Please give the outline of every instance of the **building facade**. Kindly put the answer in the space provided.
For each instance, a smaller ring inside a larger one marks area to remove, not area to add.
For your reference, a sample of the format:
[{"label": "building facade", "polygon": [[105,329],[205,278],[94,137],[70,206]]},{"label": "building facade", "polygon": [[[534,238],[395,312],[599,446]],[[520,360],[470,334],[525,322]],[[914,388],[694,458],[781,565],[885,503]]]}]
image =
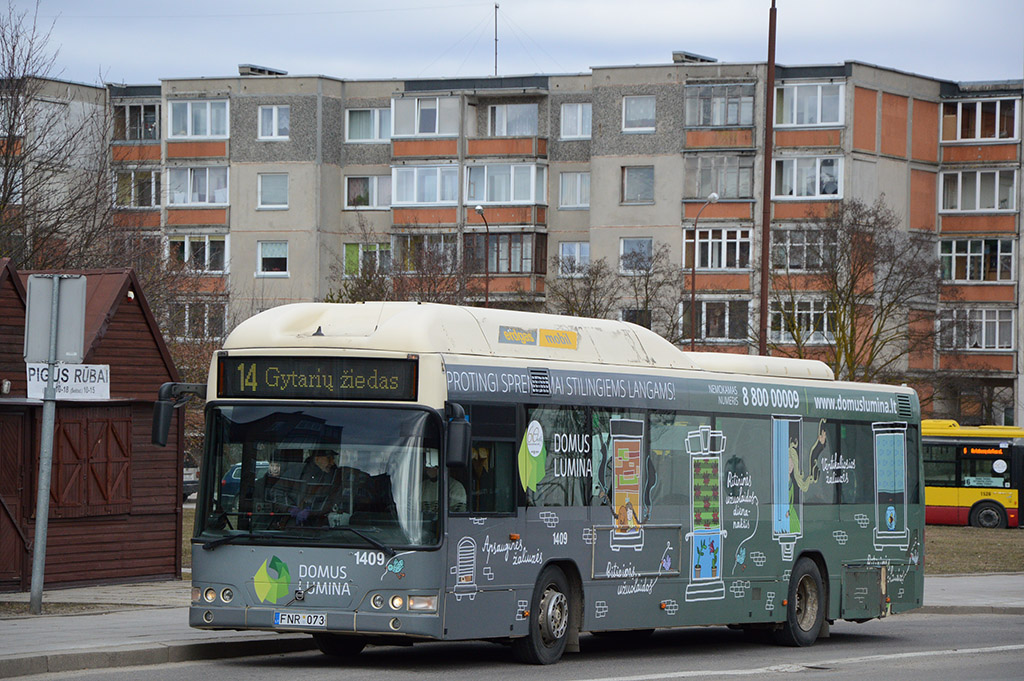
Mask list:
[{"label": "building facade", "polygon": [[[204,297],[184,303],[177,328],[183,338],[217,338],[242,318],[275,304],[322,299],[370,263],[400,277],[424,269],[424,254],[461,265],[473,302],[541,309],[549,286],[602,259],[624,279],[634,276],[631,254],[663,254],[685,287],[694,287],[697,348],[747,354],[759,322],[762,216],[768,198],[773,266],[812,272],[823,235],[808,227],[840,200],[855,198],[871,204],[882,194],[907,229],[932,235],[943,285],[930,322],[942,329],[934,348],[918,348],[904,359],[906,369],[942,378],[932,411],[969,420],[1020,421],[1020,246],[1022,82],[956,83],[853,61],[836,65],[775,68],[771,177],[764,183],[766,64],[729,64],[676,52],[670,64],[598,68],[584,74],[456,79],[356,80],[290,74],[244,65],[236,78],[167,79],[153,86],[108,86],[115,123],[113,154],[120,212],[127,222],[151,230],[168,256],[189,263],[203,279]],[[813,290],[793,304],[815,343],[828,343],[831,309]],[[687,295],[675,296],[670,320],[684,340],[692,335]],[[773,345],[786,346],[782,304],[772,303],[767,324]],[[653,311],[624,298],[616,314],[650,325]]]}]

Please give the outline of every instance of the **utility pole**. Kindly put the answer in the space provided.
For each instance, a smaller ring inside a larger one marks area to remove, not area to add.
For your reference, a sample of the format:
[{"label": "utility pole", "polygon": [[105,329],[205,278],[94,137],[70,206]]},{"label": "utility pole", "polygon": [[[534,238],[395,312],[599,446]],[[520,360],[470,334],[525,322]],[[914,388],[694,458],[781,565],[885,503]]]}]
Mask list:
[{"label": "utility pole", "polygon": [[759,355],[767,356],[767,343],[769,304],[770,262],[772,171],[775,65],[776,19],[776,11],[775,0],[772,0],[769,18],[769,26],[765,110],[764,166],[763,170],[761,256],[759,336]]},{"label": "utility pole", "polygon": [[499,3],[495,2],[494,7],[494,41],[495,45],[494,56],[494,75],[498,76],[498,15]]}]

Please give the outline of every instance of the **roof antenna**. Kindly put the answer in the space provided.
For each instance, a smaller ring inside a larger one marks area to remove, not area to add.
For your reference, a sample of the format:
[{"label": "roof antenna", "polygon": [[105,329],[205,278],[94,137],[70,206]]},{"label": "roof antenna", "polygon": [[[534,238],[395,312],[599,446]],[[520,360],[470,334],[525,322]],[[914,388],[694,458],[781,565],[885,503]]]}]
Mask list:
[{"label": "roof antenna", "polygon": [[494,72],[496,78],[498,75],[498,12],[500,5],[496,1],[494,4],[494,35],[495,49]]},{"label": "roof antenna", "polygon": [[324,336],[324,334],[322,330],[322,326],[318,326],[317,330],[311,335],[314,336]]}]

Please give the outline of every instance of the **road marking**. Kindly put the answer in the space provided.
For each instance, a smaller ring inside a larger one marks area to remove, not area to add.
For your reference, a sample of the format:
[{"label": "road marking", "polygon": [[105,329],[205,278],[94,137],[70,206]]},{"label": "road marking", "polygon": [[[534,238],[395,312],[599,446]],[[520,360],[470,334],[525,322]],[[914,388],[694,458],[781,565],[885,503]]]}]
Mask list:
[{"label": "road marking", "polygon": [[[834,666],[919,657],[962,655],[972,655],[980,653],[998,653],[1024,650],[1024,644],[1002,646],[933,650],[874,655],[825,660],[808,661],[804,663],[781,664],[747,669],[714,670],[715,676],[742,676],[763,673],[789,673]],[[696,670],[644,675],[579,679],[575,681],[657,681],[663,679],[671,679],[705,677],[709,674],[708,669]]]}]

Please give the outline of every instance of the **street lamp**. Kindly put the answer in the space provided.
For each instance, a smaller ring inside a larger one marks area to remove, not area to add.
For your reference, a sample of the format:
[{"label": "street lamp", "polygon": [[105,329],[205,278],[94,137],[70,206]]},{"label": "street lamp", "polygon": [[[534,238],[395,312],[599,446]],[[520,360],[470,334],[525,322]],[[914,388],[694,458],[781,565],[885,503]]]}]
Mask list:
[{"label": "street lamp", "polygon": [[[691,307],[690,311],[691,331],[691,337],[690,350],[695,352],[695,345],[697,332],[696,321],[696,276],[698,253],[698,233],[697,229],[700,216],[706,207],[711,204],[717,203],[719,196],[717,193],[713,192],[708,195],[707,199],[698,212],[694,220],[694,241],[692,257],[691,280],[691,294],[690,299]],[[685,247],[685,234],[684,236],[684,249]]]},{"label": "street lamp", "polygon": [[482,205],[477,205],[475,208],[476,213],[482,218],[485,228],[485,252],[484,256],[485,274],[485,292],[484,307],[489,307],[489,225],[484,213],[484,209]]}]

